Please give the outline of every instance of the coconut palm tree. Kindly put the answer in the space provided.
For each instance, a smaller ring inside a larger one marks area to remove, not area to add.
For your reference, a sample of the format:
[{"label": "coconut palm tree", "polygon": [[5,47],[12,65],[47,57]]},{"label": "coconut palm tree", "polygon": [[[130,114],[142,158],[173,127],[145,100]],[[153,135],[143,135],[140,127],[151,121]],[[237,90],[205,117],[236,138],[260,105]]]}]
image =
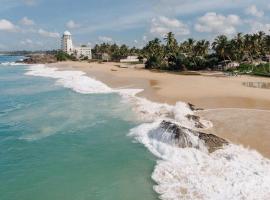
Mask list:
[{"label": "coconut palm tree", "polygon": [[178,50],[178,44],[176,39],[175,38],[174,34],[171,32],[169,32],[164,39],[166,43],[166,49],[167,53],[172,54],[176,54]]},{"label": "coconut palm tree", "polygon": [[231,60],[229,54],[229,42],[227,36],[223,35],[219,35],[221,36],[217,36],[212,44],[212,47],[215,51],[217,55],[225,61],[226,59],[227,58]]},{"label": "coconut palm tree", "polygon": [[194,47],[193,50],[194,48],[194,55],[197,56],[205,57],[208,53],[210,45],[210,42],[205,40],[200,40],[199,42],[198,40]]},{"label": "coconut palm tree", "polygon": [[238,33],[236,36],[236,37],[233,38],[230,43],[231,43],[231,46],[232,54],[235,59],[236,60],[240,62],[241,62],[245,53],[244,38],[242,33]]}]

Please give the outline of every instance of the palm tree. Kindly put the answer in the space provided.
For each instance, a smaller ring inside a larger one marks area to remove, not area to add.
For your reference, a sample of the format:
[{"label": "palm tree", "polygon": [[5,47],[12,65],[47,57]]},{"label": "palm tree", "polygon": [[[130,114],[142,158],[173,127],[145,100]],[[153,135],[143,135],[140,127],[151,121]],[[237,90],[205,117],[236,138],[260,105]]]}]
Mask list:
[{"label": "palm tree", "polygon": [[238,33],[235,38],[232,39],[231,44],[231,49],[234,56],[233,56],[236,60],[240,62],[241,61],[242,61],[244,54],[245,47],[244,44],[244,38],[242,33]]},{"label": "palm tree", "polygon": [[213,43],[212,42],[212,47],[215,51],[217,55],[221,58],[223,58],[224,62],[228,57],[231,61],[229,54],[229,42],[227,36],[223,35],[219,35],[221,36],[216,37]]},{"label": "palm tree", "polygon": [[161,44],[161,41],[157,38],[156,38],[153,40],[148,42],[148,43],[143,49],[143,53],[147,58],[146,68],[160,68],[164,59],[165,55],[164,48]]},{"label": "palm tree", "polygon": [[178,46],[177,41],[175,38],[174,34],[171,32],[169,32],[164,39],[166,42],[166,47],[167,53],[171,54],[175,54],[178,50]]},{"label": "palm tree", "polygon": [[205,40],[200,40],[199,42],[198,40],[194,47],[194,52],[195,56],[198,56],[205,57],[208,53],[210,45],[210,42]]}]

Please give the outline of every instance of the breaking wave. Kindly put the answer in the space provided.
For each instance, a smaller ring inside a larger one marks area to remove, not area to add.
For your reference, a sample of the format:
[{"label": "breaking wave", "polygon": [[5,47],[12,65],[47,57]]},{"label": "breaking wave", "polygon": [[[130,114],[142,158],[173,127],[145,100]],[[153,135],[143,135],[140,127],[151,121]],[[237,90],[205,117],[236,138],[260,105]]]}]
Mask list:
[{"label": "breaking wave", "polygon": [[140,119],[144,122],[130,131],[129,135],[133,137],[138,141],[143,144],[159,159],[155,167],[152,177],[157,184],[153,189],[160,194],[160,198],[166,200],[191,199],[219,200],[228,199],[246,199],[250,200],[257,199],[270,199],[270,161],[255,151],[247,149],[239,145],[230,144],[225,140],[216,136],[203,133],[204,129],[209,128],[212,124],[197,117],[193,106],[180,101],[174,106],[166,104],[155,103],[143,98],[135,96],[143,90],[139,89],[113,89],[101,82],[85,75],[85,73],[78,71],[60,71],[55,68],[50,68],[43,65],[35,65],[29,67],[26,75],[49,77],[57,79],[56,83],[80,93],[86,94],[97,93],[117,93],[122,96],[123,101],[130,103]]},{"label": "breaking wave", "polygon": [[10,62],[3,62],[1,63],[0,64],[0,65],[7,66],[16,66],[29,65],[27,64],[22,63]]}]

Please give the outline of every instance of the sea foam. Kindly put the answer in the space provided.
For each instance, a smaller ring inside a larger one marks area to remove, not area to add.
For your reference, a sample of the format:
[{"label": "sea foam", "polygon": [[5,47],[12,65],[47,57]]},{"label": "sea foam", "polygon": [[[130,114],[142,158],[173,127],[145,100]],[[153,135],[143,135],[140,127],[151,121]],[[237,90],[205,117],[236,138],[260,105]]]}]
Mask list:
[{"label": "sea foam", "polygon": [[24,63],[8,62],[2,62],[4,63],[0,63],[0,65],[7,66],[20,66],[29,65]]},{"label": "sea foam", "polygon": [[[262,156],[256,151],[250,150],[238,145],[231,144],[210,154],[198,138],[192,134],[188,135],[187,139],[193,146],[200,146],[200,148],[180,148],[174,145],[170,140],[159,128],[161,121],[165,119],[181,125],[181,126],[196,130],[195,122],[187,118],[187,115],[194,115],[194,111],[184,102],[179,102],[174,106],[166,104],[155,103],[143,98],[135,96],[143,90],[139,89],[113,89],[101,82],[85,75],[85,73],[78,71],[60,71],[55,68],[50,68],[43,65],[35,65],[29,67],[26,74],[36,76],[49,77],[57,79],[56,83],[80,93],[86,94],[97,93],[116,93],[120,94],[125,102],[131,103],[133,109],[144,123],[139,126],[132,129],[129,134],[148,148],[155,156],[159,158],[155,167],[152,177],[157,184],[154,188],[156,192],[160,194],[160,198],[166,200],[191,199],[219,200],[228,199],[246,199],[250,200],[261,199],[270,199],[270,161]],[[211,126],[211,122],[200,121],[206,129]]]},{"label": "sea foam", "polygon": [[[150,151],[160,159],[155,167],[152,177],[157,184],[154,188],[157,193],[161,194],[161,199],[171,200],[184,199],[208,199],[212,200],[223,199],[270,199],[270,164],[269,160],[263,157],[255,151],[250,150],[238,145],[231,144],[210,154],[203,148],[179,148],[167,142],[167,139],[162,137],[159,128],[160,122],[156,122],[143,124],[131,130],[130,135],[134,137],[140,142],[144,144]],[[195,146],[199,140],[191,134],[189,141]]]}]

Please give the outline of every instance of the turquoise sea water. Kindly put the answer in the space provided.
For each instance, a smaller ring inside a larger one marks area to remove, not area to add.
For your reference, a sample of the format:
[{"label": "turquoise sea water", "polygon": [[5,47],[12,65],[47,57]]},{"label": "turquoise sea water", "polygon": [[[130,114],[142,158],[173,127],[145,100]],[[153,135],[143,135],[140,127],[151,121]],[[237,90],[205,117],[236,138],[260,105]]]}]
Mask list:
[{"label": "turquoise sea water", "polygon": [[[134,143],[132,138],[127,136],[129,130],[137,125],[133,115],[128,104],[121,103],[121,98],[116,94],[80,94],[57,85],[53,79],[29,76],[24,75],[27,66],[12,66],[0,65],[0,200],[7,200],[113,200],[150,200],[158,199],[152,188],[154,184],[150,177],[156,161],[153,155],[148,152],[141,144]],[[18,61],[19,57],[12,57],[0,56],[0,62]]]}]

